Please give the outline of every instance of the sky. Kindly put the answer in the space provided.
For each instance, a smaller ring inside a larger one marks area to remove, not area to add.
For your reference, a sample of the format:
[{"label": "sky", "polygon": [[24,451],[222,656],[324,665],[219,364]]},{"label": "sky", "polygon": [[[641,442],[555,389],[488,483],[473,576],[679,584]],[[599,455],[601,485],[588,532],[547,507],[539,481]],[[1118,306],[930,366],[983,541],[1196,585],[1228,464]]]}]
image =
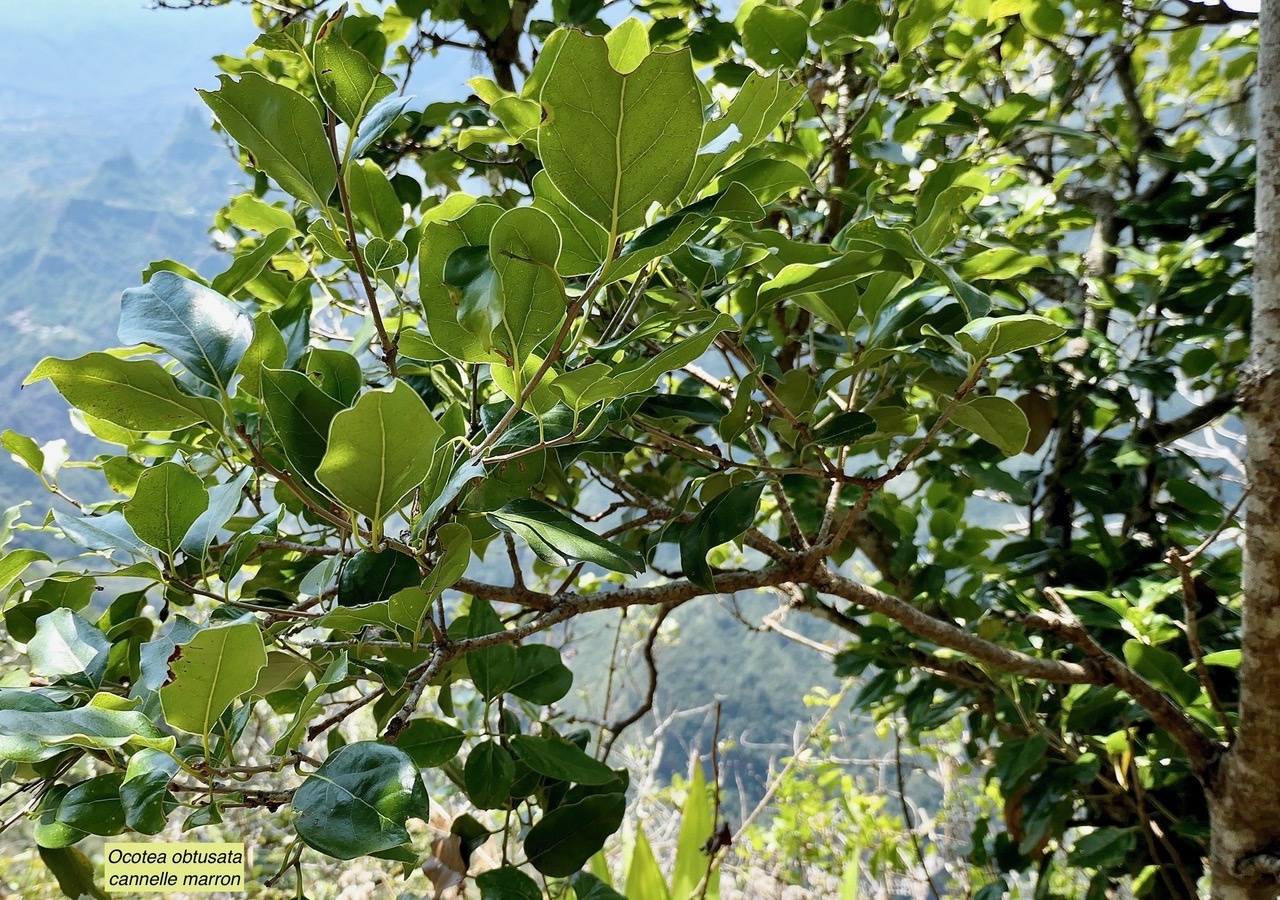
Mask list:
[{"label": "sky", "polygon": [[[215,87],[219,70],[211,58],[218,54],[241,55],[257,34],[249,8],[237,3],[210,9],[168,10],[149,8],[147,0],[24,0],[5,4],[5,51],[0,54],[0,119],[28,118],[53,119],[72,127],[81,122],[87,136],[104,124],[112,134],[123,133],[130,149],[143,159],[150,157],[147,144],[171,134],[176,117],[189,108],[205,109],[194,89]],[[462,83],[475,72],[467,54],[455,52],[419,62],[411,90],[422,104],[466,91]],[[114,140],[102,155],[105,160],[122,148]]]}]

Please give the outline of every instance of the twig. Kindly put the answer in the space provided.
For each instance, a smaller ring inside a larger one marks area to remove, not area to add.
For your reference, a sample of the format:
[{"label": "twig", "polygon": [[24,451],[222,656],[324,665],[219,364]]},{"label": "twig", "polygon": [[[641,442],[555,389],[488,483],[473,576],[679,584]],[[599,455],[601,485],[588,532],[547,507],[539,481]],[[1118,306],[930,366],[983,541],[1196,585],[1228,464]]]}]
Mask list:
[{"label": "twig", "polygon": [[368,275],[362,254],[357,243],[351,205],[342,171],[343,165],[338,148],[336,133],[336,116],[330,110],[326,117],[326,132],[331,153],[338,172],[337,182],[340,200],[347,227],[347,246],[352,254],[358,274],[363,286],[383,352],[383,358],[392,377],[398,377],[396,358],[397,354],[397,343],[387,332],[376,297],[376,290]]}]

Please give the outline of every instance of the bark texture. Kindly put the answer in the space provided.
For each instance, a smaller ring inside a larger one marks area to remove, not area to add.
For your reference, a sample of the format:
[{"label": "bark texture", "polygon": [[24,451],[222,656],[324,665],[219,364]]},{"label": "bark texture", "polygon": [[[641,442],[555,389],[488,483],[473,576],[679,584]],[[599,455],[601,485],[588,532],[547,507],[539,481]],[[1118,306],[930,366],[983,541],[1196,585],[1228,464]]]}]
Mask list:
[{"label": "bark texture", "polygon": [[1280,845],[1280,643],[1280,315],[1280,2],[1263,0],[1259,21],[1256,245],[1251,357],[1239,392],[1247,441],[1246,466],[1251,491],[1246,507],[1239,734],[1210,781],[1212,897],[1216,900],[1271,900],[1277,896],[1277,857]]}]

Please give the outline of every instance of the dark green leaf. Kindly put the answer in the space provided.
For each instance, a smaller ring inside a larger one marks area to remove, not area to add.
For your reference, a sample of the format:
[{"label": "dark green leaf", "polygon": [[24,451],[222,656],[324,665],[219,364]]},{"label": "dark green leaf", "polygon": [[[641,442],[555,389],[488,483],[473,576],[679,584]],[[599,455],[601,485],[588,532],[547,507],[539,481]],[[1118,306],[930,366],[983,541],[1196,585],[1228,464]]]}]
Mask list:
[{"label": "dark green leaf", "polygon": [[408,818],[427,819],[429,801],[418,770],[407,754],[394,747],[370,741],[348,744],[330,755],[316,772],[310,775],[296,791],[292,801],[298,835],[311,847],[331,857],[349,859],[398,847],[410,840],[405,825]]},{"label": "dark green leaf", "polygon": [[501,530],[516,534],[523,538],[540,558],[553,565],[568,565],[570,559],[591,562],[613,571],[635,574],[644,569],[644,562],[639,555],[607,541],[548,505],[533,499],[515,500],[498,511],[488,514],[489,521]]},{"label": "dark green leaf", "polygon": [[529,830],[524,846],[529,862],[542,873],[551,877],[567,877],[577,872],[620,826],[626,809],[626,795],[619,793],[589,796],[575,803],[558,807],[545,815]]},{"label": "dark green leaf", "polygon": [[464,783],[468,797],[473,805],[481,809],[498,809],[505,806],[515,774],[514,762],[506,749],[496,741],[488,740],[476,745],[468,755],[464,769]]}]

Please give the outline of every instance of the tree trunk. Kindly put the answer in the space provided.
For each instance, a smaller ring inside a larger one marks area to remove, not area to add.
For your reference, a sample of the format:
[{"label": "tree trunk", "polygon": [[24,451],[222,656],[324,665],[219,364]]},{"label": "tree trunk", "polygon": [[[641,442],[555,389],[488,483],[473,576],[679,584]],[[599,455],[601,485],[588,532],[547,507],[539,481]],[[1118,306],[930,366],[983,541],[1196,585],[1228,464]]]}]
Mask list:
[{"label": "tree trunk", "polygon": [[1275,899],[1280,869],[1280,639],[1280,1],[1264,0],[1260,10],[1257,115],[1257,215],[1251,357],[1241,382],[1241,404],[1247,443],[1246,470],[1251,492],[1246,504],[1245,553],[1242,592],[1242,659],[1240,669],[1240,718],[1237,738],[1210,779],[1212,896],[1218,900]]}]

